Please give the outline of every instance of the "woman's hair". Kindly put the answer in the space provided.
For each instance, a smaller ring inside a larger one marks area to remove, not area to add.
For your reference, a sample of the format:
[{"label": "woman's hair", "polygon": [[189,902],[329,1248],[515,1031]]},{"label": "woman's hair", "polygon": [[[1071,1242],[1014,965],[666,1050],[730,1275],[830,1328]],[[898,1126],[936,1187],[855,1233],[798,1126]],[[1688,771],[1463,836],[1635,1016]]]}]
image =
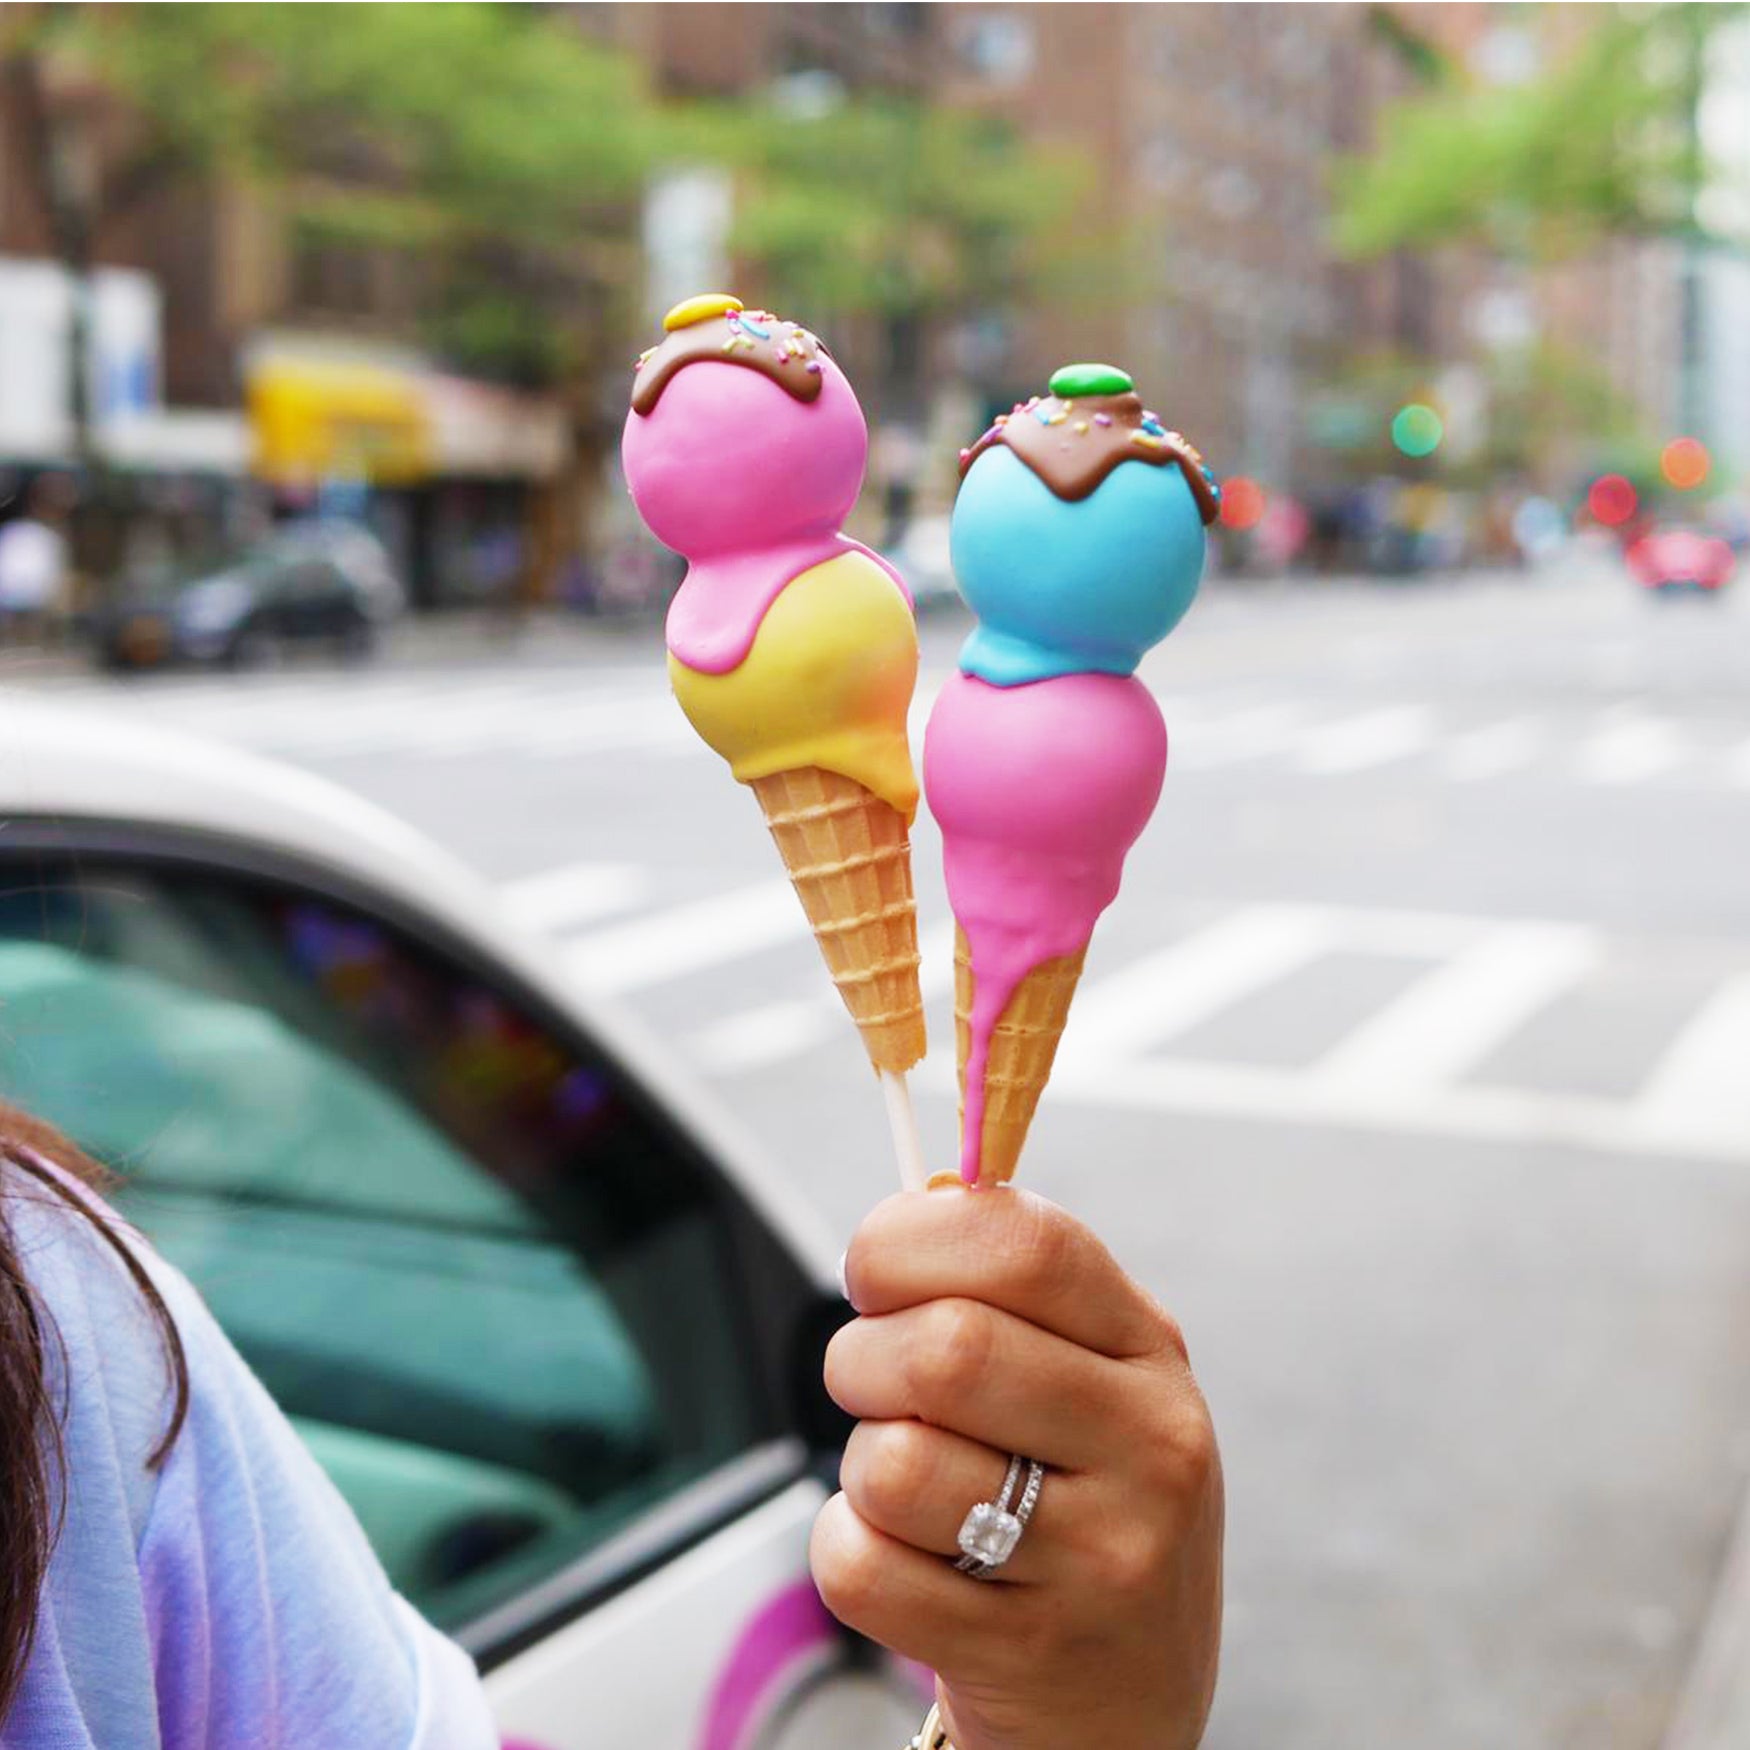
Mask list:
[{"label": "woman's hair", "polygon": [[[41,1590],[66,1505],[60,1477],[63,1406],[50,1401],[49,1344],[58,1341],[49,1315],[33,1291],[14,1243],[3,1187],[0,1191],[0,1727],[4,1724],[21,1683],[33,1641]],[[141,1262],[101,1206],[81,1194],[79,1187],[102,1188],[110,1179],[103,1169],[46,1125],[0,1103],[0,1174],[25,1176],[86,1220],[117,1255],[159,1326],[171,1372],[173,1401],[165,1432],[146,1462],[154,1470],[165,1460],[186,1418],[189,1389],[186,1357],[170,1311]]]}]

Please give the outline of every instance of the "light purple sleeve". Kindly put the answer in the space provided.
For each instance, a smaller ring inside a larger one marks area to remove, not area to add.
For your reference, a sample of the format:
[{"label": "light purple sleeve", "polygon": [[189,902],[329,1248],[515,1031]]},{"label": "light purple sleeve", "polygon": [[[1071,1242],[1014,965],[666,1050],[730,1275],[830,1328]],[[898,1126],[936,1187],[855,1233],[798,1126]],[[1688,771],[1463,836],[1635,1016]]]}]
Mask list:
[{"label": "light purple sleeve", "polygon": [[[188,1420],[154,1485],[142,1465],[167,1408],[157,1334],[138,1292],[77,1215],[31,1207],[29,1275],[61,1331],[68,1385],[69,1526],[44,1595],[43,1628],[19,1711],[0,1731],[5,1750],[309,1750],[328,1745],[379,1750],[494,1750],[498,1742],[472,1664],[394,1593],[350,1510],[181,1274],[135,1245],[173,1314],[187,1354],[191,1391]],[[102,1641],[69,1658],[64,1647],[70,1625]],[[150,1382],[151,1416],[145,1414],[141,1382]]]}]

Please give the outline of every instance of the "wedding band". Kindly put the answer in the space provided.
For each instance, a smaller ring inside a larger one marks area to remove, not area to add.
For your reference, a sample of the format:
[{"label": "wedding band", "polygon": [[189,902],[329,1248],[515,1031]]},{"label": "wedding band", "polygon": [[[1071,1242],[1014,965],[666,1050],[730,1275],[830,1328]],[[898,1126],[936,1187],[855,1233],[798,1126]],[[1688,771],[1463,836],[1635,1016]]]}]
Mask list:
[{"label": "wedding band", "polygon": [[[1044,1467],[1037,1461],[1012,1454],[1001,1491],[994,1500],[977,1504],[967,1513],[956,1538],[962,1554],[953,1564],[956,1570],[977,1579],[989,1579],[1011,1558],[1035,1509],[1042,1486]],[[1010,1509],[1024,1464],[1028,1472],[1017,1503]]]}]

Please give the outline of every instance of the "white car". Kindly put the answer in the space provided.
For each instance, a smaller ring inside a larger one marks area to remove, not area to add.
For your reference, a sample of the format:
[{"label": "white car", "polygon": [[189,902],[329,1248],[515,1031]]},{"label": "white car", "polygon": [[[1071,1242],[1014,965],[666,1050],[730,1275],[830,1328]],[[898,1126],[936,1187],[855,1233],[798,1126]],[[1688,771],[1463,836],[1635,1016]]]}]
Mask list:
[{"label": "white car", "polygon": [[594,1750],[619,1741],[665,1750],[887,1749],[917,1729],[920,1679],[836,1628],[808,1583],[806,1537],[835,1470],[843,1428],[818,1379],[824,1339],[848,1312],[831,1287],[831,1243],[636,1027],[570,989],[543,944],[512,929],[487,885],[395,819],[308,774],[14,694],[6,703],[0,763],[0,1088],[128,1176],[122,1207],[190,1277],[351,1502],[397,1586],[480,1661],[507,1750]]}]

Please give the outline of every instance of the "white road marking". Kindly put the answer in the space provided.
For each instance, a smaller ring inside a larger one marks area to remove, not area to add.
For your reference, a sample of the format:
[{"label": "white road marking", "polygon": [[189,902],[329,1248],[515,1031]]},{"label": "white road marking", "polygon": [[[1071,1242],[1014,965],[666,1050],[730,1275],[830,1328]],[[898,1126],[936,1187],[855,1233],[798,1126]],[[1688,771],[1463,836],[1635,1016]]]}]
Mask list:
[{"label": "white road marking", "polygon": [[430,722],[433,715],[461,707],[467,695],[452,697],[426,685],[377,689],[367,698],[338,697],[331,701],[302,706],[293,714],[256,717],[240,714],[232,724],[214,726],[213,734],[248,745],[299,754],[372,750],[404,731],[408,725]]},{"label": "white road marking", "polygon": [[[707,1070],[721,1075],[769,1067],[808,1053],[830,1039],[837,1029],[855,1027],[836,992],[828,987],[812,998],[778,1001],[737,1012],[701,1030],[689,1039],[689,1049]],[[926,1004],[954,986],[954,926],[951,920],[920,930],[920,994]],[[941,1047],[943,1030],[938,1026],[932,1049]],[[952,1055],[952,1027],[947,1034]]]},{"label": "white road marking", "polygon": [[1471,782],[1494,777],[1523,767],[1535,757],[1542,742],[1542,733],[1535,719],[1518,717],[1454,736],[1444,747],[1439,764],[1443,775],[1457,782]]},{"label": "white road marking", "polygon": [[[1567,1146],[1597,1152],[1750,1163],[1750,973],[1739,973],[1691,1020],[1632,1102],[1460,1083],[1458,1078],[1600,959],[1603,946],[1592,930],[1559,921],[1511,921],[1435,913],[1263,904],[1250,906],[1082,989],[1052,1079],[1054,1099],[1112,1107],[1460,1139]],[[1235,1000],[1265,989],[1332,950],[1431,958],[1434,969],[1309,1068],[1289,1070],[1173,1057],[1157,1049]],[[659,911],[567,942],[563,951],[584,987],[601,992],[634,992],[807,937],[806,919],[787,881],[771,881]],[[730,1076],[793,1061],[852,1029],[841,1003],[825,981],[816,993],[745,1007],[698,1030],[686,1043],[708,1074]],[[635,905],[647,888],[647,872],[624,864],[581,864],[505,884],[501,893],[526,925],[553,928]],[[953,921],[945,917],[921,929],[921,988],[931,1004],[953,989]],[[955,1084],[953,1028],[933,1015],[933,1050],[917,1072],[918,1086],[951,1095]]]},{"label": "white road marking", "polygon": [[730,1015],[691,1036],[687,1044],[693,1056],[709,1073],[730,1075],[769,1067],[813,1050],[829,1033],[835,1006],[847,1030],[853,1025],[842,1006],[817,997],[776,1001]]},{"label": "white road marking", "polygon": [[1142,958],[1080,990],[1060,1050],[1060,1059],[1105,1061],[1136,1058],[1243,997],[1292,973],[1333,946],[1336,933],[1330,916],[1319,909],[1280,905],[1248,906],[1171,946]]},{"label": "white road marking", "polygon": [[567,930],[634,907],[649,889],[646,873],[632,864],[581,862],[501,884],[498,892],[508,911],[522,927],[548,934]]},{"label": "white road marking", "polygon": [[1327,1085],[1389,1089],[1402,1096],[1456,1082],[1537,1012],[1574,984],[1600,957],[1594,933],[1580,926],[1523,922],[1487,929],[1471,947],[1437,965],[1342,1040],[1307,1072]]},{"label": "white road marking", "polygon": [[1579,750],[1578,773],[1583,782],[1609,786],[1634,784],[1664,773],[1685,757],[1687,747],[1673,724],[1661,719],[1636,715],[1626,717],[1603,728]]},{"label": "white road marking", "polygon": [[699,742],[676,702],[665,693],[621,700],[579,699],[532,712],[531,719],[517,739],[517,751],[533,757],[562,759],[579,753],[612,748],[689,746]]},{"label": "white road marking", "polygon": [[746,887],[666,909],[574,940],[565,949],[567,965],[585,988],[602,993],[626,993],[731,962],[780,944],[809,936],[808,919],[788,880],[779,880]]},{"label": "white road marking", "polygon": [[1750,974],[1741,974],[1719,988],[1668,1048],[1631,1106],[1630,1123],[1637,1132],[1678,1145],[1679,1141],[1736,1148],[1750,1155]]},{"label": "white road marking", "polygon": [[1193,716],[1188,727],[1175,736],[1175,720],[1169,715],[1169,767],[1174,770],[1206,771],[1265,757],[1285,749],[1304,716],[1304,710],[1296,705],[1278,702],[1199,721]]},{"label": "white road marking", "polygon": [[1750,740],[1746,740],[1727,755],[1726,766],[1727,782],[1736,788],[1750,788]]},{"label": "white road marking", "polygon": [[472,690],[451,701],[438,697],[431,701],[434,710],[408,713],[404,718],[387,722],[382,727],[379,745],[386,751],[434,755],[479,751],[501,744],[507,729],[513,736],[544,713],[543,703],[524,686],[508,683]]},{"label": "white road marking", "polygon": [[[1337,1126],[1396,1134],[1573,1147],[1604,1154],[1665,1155],[1750,1165],[1750,1140],[1716,1133],[1664,1133],[1647,1124],[1628,1124],[1623,1102],[1474,1086],[1402,1095],[1387,1087],[1361,1088],[1298,1072],[1186,1060],[1151,1060],[1102,1066],[1076,1059],[1053,1078],[1051,1098],[1110,1107],[1316,1126]],[[929,1086],[943,1092],[940,1074],[931,1075]]]},{"label": "white road marking", "polygon": [[1433,741],[1434,723],[1432,712],[1421,706],[1400,706],[1372,711],[1319,728],[1306,737],[1297,762],[1301,770],[1311,775],[1328,776],[1348,774],[1400,760],[1421,751]]}]

